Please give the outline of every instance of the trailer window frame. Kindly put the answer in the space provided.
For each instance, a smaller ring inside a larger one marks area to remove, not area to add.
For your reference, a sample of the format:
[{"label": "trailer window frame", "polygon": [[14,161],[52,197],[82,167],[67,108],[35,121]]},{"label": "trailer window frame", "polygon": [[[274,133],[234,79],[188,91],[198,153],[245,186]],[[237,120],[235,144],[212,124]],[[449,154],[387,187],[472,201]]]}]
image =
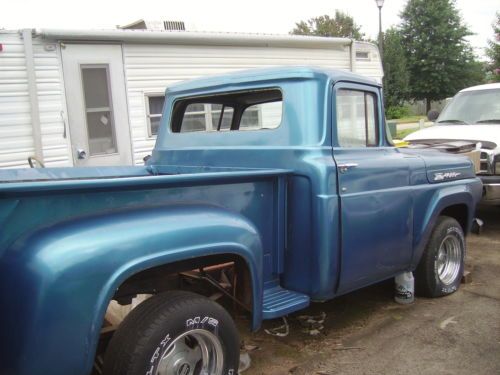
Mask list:
[{"label": "trailer window frame", "polygon": [[[153,92],[144,94],[145,98],[146,122],[147,126],[148,138],[156,138],[158,134],[162,116],[163,112],[163,108],[165,104],[166,97],[164,93],[158,93]],[[162,110],[158,113],[151,113],[151,107],[150,98],[158,98],[163,96],[163,103]],[[158,127],[154,133],[151,119],[159,119]]]}]

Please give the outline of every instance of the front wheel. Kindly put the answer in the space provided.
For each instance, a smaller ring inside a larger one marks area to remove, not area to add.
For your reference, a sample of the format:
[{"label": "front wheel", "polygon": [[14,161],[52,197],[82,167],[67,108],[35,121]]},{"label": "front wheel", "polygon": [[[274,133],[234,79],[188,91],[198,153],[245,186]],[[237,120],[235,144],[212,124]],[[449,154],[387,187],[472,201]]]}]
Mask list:
[{"label": "front wheel", "polygon": [[125,319],[112,337],[105,356],[103,374],[108,375],[236,375],[238,371],[239,357],[239,335],[233,321],[227,312],[218,304],[206,298],[192,293],[179,291],[165,293],[154,296],[137,306]]},{"label": "front wheel", "polygon": [[415,272],[416,292],[420,295],[427,297],[438,297],[448,295],[456,291],[459,287],[464,270],[465,246],[465,241],[463,231],[459,223],[453,218],[445,216],[438,217],[437,223],[432,233],[428,244],[423,254],[419,264]]}]

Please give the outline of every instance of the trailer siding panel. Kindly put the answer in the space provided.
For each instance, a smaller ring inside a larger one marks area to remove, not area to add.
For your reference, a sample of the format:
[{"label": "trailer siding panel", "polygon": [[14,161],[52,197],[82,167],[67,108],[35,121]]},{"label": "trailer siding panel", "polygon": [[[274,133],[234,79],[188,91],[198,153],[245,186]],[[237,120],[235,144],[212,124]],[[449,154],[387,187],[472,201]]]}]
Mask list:
[{"label": "trailer siding panel", "polygon": [[32,133],[30,105],[28,90],[28,82],[23,42],[18,32],[0,32],[0,42],[4,48],[0,55],[0,168],[27,167],[27,159],[30,155],[34,155],[34,145]]},{"label": "trailer siding panel", "polygon": [[[53,167],[72,166],[73,162],[69,140],[69,129],[66,128],[65,117],[64,83],[63,78],[61,61],[59,53],[59,45],[55,42],[44,42],[39,39],[33,39],[33,49],[35,62],[36,78],[39,101],[40,123],[42,135],[42,140],[44,159],[45,165]],[[52,48],[44,48],[47,44]]]},{"label": "trailer siding panel", "polygon": [[[29,93],[28,78],[23,40],[19,32],[0,31],[0,42],[3,46],[3,50],[0,54],[0,167],[9,168],[29,167],[27,159],[35,154]],[[38,97],[44,161],[47,166],[71,166],[72,162],[68,146],[68,140],[64,136],[64,125],[61,113],[64,113],[63,80],[60,61],[57,49],[46,51],[44,47],[45,43],[34,38],[33,47],[37,93]]]}]

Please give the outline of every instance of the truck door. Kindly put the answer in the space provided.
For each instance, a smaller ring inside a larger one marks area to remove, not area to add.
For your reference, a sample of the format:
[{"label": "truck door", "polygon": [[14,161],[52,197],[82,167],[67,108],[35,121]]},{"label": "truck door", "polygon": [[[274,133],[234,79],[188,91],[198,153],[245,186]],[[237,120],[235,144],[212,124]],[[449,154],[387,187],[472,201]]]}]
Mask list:
[{"label": "truck door", "polygon": [[386,137],[384,119],[379,88],[366,85],[338,83],[333,87],[333,128],[332,135],[333,153],[337,168],[338,184],[338,192],[341,210],[341,268],[338,290],[339,294],[391,277],[407,267],[410,263],[412,227],[412,200],[409,184],[409,163],[405,156],[396,148],[389,145]]}]

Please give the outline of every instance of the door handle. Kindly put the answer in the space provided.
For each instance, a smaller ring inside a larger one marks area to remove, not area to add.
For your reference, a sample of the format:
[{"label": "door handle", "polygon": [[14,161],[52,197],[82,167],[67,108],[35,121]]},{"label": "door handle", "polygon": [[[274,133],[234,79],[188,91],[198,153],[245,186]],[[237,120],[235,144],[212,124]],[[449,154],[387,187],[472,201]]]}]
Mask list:
[{"label": "door handle", "polygon": [[87,156],[86,151],[83,149],[77,149],[77,158],[80,159],[85,159]]},{"label": "door handle", "polygon": [[340,173],[345,173],[350,169],[357,167],[359,165],[356,163],[344,163],[342,164],[338,164],[337,167]]}]

